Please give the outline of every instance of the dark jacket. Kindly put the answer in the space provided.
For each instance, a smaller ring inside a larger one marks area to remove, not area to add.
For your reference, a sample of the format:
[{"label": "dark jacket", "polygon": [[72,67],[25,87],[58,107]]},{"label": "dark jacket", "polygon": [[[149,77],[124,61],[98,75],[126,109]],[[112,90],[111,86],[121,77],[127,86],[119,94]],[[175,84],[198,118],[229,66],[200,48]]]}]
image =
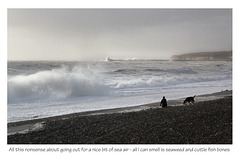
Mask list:
[{"label": "dark jacket", "polygon": [[167,99],[166,101],[165,97],[161,100],[160,105],[160,106],[165,107],[167,107]]}]

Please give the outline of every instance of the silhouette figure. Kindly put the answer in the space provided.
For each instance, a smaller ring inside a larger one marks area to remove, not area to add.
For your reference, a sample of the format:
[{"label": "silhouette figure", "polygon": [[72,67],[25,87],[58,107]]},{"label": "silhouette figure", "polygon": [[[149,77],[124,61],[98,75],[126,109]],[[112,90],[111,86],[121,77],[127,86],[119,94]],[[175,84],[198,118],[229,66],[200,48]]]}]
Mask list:
[{"label": "silhouette figure", "polygon": [[167,107],[167,101],[165,97],[164,95],[160,103],[160,106],[165,107]]}]

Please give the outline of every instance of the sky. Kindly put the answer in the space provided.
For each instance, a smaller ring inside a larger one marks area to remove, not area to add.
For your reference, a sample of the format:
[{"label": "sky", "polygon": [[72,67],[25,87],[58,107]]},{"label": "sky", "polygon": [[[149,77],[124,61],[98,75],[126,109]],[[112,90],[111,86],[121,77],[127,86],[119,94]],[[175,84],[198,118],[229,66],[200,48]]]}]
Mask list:
[{"label": "sky", "polygon": [[232,50],[232,9],[8,9],[8,60],[74,60],[78,61],[85,60],[103,60],[107,57],[115,59],[168,59],[173,55],[182,54],[192,52]]}]

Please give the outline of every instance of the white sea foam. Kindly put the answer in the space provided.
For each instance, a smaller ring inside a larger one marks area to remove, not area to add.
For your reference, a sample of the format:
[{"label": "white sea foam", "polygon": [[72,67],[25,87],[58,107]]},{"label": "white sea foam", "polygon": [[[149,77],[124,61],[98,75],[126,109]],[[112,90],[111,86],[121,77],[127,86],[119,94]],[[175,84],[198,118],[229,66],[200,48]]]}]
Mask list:
[{"label": "white sea foam", "polygon": [[227,89],[231,90],[232,84],[232,67],[231,62],[182,62],[160,61],[110,61],[106,62],[11,62],[8,66],[8,121],[16,121],[28,119],[38,118],[70,113],[103,109],[122,107],[137,105],[159,101],[164,94],[167,99],[174,99],[191,95],[196,95],[216,92]]},{"label": "white sea foam", "polygon": [[14,102],[31,101],[42,99],[61,99],[71,97],[75,97],[97,95],[102,95],[107,93],[108,87],[102,84],[101,85],[102,79],[94,72],[87,68],[83,69],[81,68],[75,67],[69,71],[64,67],[60,69],[55,69],[48,71],[40,71],[34,74],[26,75],[22,75],[12,76],[8,81],[8,102],[10,103]]}]

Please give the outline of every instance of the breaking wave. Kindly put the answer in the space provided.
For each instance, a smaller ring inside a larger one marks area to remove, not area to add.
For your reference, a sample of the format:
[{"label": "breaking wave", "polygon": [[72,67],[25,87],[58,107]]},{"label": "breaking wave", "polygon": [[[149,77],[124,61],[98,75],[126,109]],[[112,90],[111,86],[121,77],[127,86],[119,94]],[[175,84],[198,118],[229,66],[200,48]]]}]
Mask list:
[{"label": "breaking wave", "polygon": [[45,99],[62,99],[72,97],[74,97],[100,95],[106,94],[108,91],[108,87],[101,83],[102,81],[99,75],[96,70],[92,70],[88,68],[73,67],[70,71],[67,67],[63,67],[59,69],[55,69],[47,71],[40,71],[36,73],[28,75],[20,75],[14,76],[8,79],[8,102],[11,103],[22,101],[29,101]]},{"label": "breaking wave", "polygon": [[158,101],[164,95],[169,99],[181,98],[186,96],[203,94],[217,92],[221,90],[232,89],[232,62],[196,62],[189,61],[185,62],[161,61],[110,61],[112,62],[98,61],[65,62],[59,61],[14,61],[8,63],[8,121],[12,122],[17,121],[36,118],[49,117],[59,115],[79,112],[132,106],[154,102]]},{"label": "breaking wave", "polygon": [[[191,83],[209,82],[209,86],[212,86],[211,82],[216,81],[231,80],[232,76],[232,71],[231,66],[226,66],[223,71],[218,69],[220,68],[214,66],[214,69],[208,67],[201,69],[199,68],[180,66],[170,68],[168,67],[153,64],[149,65],[143,62],[143,64],[136,64],[134,65],[125,63],[119,64],[109,64],[109,63],[101,65],[93,63],[89,66],[87,64],[73,64],[64,66],[56,65],[56,69],[51,67],[50,64],[43,64],[43,67],[35,69],[32,65],[29,70],[18,71],[18,68],[8,68],[8,72],[14,72],[18,74],[8,76],[8,103],[29,102],[33,102],[37,100],[55,100],[80,97],[103,96],[103,95],[110,96],[113,94],[117,97],[122,95],[122,91],[127,91],[131,96],[131,91],[135,91],[135,89],[142,89],[147,91],[150,88],[174,88],[178,85],[182,85],[187,87],[191,87]],[[210,68],[212,71],[208,72]],[[33,73],[32,71],[38,71]]]}]

